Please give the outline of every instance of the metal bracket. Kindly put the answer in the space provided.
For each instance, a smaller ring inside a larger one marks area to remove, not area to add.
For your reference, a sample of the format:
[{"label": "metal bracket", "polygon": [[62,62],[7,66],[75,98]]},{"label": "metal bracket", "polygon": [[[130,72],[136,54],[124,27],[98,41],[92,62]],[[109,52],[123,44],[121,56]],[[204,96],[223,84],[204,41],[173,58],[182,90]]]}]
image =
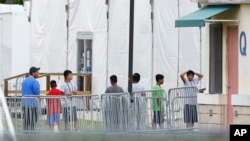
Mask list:
[{"label": "metal bracket", "polygon": [[238,117],[239,113],[238,114],[238,110],[235,110],[234,112],[234,116],[237,117]]},{"label": "metal bracket", "polygon": [[210,117],[213,116],[213,110],[211,108],[209,111],[209,115]]},{"label": "metal bracket", "polygon": [[67,13],[69,9],[69,5],[65,5],[65,10]]}]

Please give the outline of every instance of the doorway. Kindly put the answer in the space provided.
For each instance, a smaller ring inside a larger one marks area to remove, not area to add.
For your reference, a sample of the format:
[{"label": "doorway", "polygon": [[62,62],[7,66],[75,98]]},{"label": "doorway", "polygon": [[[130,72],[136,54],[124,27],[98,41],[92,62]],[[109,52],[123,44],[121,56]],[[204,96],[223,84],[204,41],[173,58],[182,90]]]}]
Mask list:
[{"label": "doorway", "polygon": [[228,27],[227,38],[227,65],[228,77],[227,75],[228,81],[227,87],[228,95],[228,106],[227,108],[228,114],[227,118],[228,117],[227,121],[228,125],[229,125],[233,123],[233,108],[231,102],[232,93],[233,94],[237,94],[238,92],[238,26],[230,26]]}]

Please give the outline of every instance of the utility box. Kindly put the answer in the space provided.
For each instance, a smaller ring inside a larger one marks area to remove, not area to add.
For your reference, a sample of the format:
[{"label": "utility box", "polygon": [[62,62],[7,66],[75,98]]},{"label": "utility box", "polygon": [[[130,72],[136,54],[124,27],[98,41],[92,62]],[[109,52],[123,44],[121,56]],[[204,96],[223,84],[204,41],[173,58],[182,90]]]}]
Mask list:
[{"label": "utility box", "polygon": [[[21,6],[0,5],[0,76],[1,86],[3,83],[3,79],[16,75],[27,72],[30,66],[30,24],[28,21],[28,16],[29,12],[28,11],[24,11],[24,8],[20,5]],[[8,86],[13,87],[18,87],[20,86],[19,82],[12,82],[14,83]]]}]

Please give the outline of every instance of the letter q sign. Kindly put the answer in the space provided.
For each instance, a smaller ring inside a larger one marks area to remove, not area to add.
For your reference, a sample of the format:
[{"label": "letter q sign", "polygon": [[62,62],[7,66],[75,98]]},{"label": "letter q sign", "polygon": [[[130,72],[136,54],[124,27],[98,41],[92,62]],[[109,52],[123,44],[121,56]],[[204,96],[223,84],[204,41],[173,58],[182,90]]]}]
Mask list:
[{"label": "letter q sign", "polygon": [[240,35],[240,47],[239,45],[240,49],[240,52],[242,56],[246,56],[246,45],[247,47],[246,35],[244,31],[242,31]]}]

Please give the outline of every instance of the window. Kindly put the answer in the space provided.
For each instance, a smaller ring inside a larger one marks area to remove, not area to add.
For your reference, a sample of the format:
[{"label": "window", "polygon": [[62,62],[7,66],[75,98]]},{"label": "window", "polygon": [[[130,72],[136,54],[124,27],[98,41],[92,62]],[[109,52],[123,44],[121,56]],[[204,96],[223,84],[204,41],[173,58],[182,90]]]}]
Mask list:
[{"label": "window", "polygon": [[220,23],[218,24],[210,24],[209,30],[210,34],[210,45],[209,50],[210,48],[209,57],[209,93],[213,94],[217,93],[222,93],[222,62],[223,64],[222,57],[222,24]]}]

